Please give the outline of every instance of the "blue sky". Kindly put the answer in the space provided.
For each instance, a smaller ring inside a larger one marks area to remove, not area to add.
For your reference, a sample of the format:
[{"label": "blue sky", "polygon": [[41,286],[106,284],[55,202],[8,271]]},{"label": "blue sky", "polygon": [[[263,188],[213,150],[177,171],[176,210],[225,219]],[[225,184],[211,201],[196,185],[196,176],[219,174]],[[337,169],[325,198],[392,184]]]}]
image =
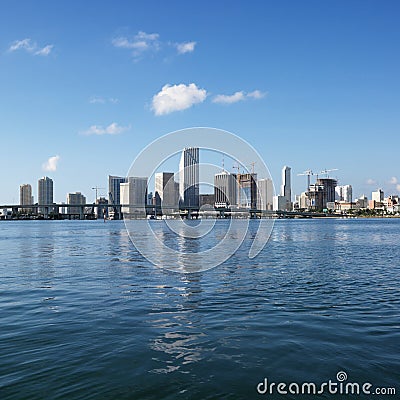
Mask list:
[{"label": "blue sky", "polygon": [[18,202],[19,184],[31,182],[36,196],[38,178],[46,174],[54,179],[55,201],[65,201],[66,192],[81,191],[92,201],[94,196],[93,186],[107,187],[107,174],[125,175],[136,155],[153,140],[171,131],[193,126],[208,126],[228,130],[242,137],[257,149],[270,169],[276,186],[280,186],[280,170],[284,164],[292,167],[293,191],[298,194],[305,189],[306,178],[295,175],[309,168],[316,171],[328,168],[339,168],[334,174],[341,184],[352,184],[355,197],[382,186],[387,193],[400,193],[399,157],[400,30],[398,20],[400,5],[398,1],[364,1],[228,1],[171,1],[84,1],[24,1],[2,2],[0,16],[0,97],[2,150],[0,164],[3,175],[0,203]]}]

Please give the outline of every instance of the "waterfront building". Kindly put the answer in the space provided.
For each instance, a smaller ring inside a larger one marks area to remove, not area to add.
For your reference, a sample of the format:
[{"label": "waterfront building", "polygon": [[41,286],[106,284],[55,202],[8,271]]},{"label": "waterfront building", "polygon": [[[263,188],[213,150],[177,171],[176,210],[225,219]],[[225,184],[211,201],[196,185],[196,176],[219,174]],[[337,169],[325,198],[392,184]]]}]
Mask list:
[{"label": "waterfront building", "polygon": [[282,170],[282,180],[281,191],[280,195],[285,197],[286,199],[287,205],[287,209],[291,211],[291,168],[287,166],[284,166]]},{"label": "waterfront building", "polygon": [[272,210],[273,208],[273,184],[272,180],[268,178],[263,178],[265,179],[259,179],[257,182],[258,195],[257,200],[257,209],[262,210]]},{"label": "waterfront building", "polygon": [[352,189],[352,185],[340,185],[335,188],[336,201],[341,202],[351,203],[353,199]]},{"label": "waterfront building", "polygon": [[137,216],[142,217],[146,215],[145,207],[147,203],[147,183],[148,179],[145,177],[129,177],[126,182],[120,183],[120,197],[121,203],[125,206],[122,209],[122,213],[126,216]]},{"label": "waterfront building", "polygon": [[180,208],[184,209],[189,207],[194,209],[199,208],[199,148],[191,147],[183,149],[179,166],[179,204]]},{"label": "waterfront building", "polygon": [[214,209],[214,206],[216,202],[215,199],[215,194],[201,194],[199,195],[200,207]]},{"label": "waterfront building", "polygon": [[160,199],[160,204],[165,210],[167,212],[173,211],[173,209],[178,209],[178,198],[179,194],[177,190],[177,184],[174,179],[174,173],[170,172],[161,172],[155,174],[155,191],[158,195]]},{"label": "waterfront building", "polygon": [[[21,185],[20,186],[20,205],[33,205],[34,201],[33,202],[32,190],[32,186],[29,184],[23,184]],[[25,207],[20,210],[24,213],[28,213],[32,212],[32,208],[29,208]]]},{"label": "waterfront building", "polygon": [[109,200],[111,204],[117,204],[115,205],[121,204],[120,189],[120,184],[122,183],[126,183],[127,181],[128,180],[124,177],[108,175],[108,182]]},{"label": "waterfront building", "polygon": [[237,175],[238,189],[238,206],[244,208],[257,209],[257,199],[258,195],[257,184],[257,173],[243,173]]},{"label": "waterfront building", "polygon": [[372,195],[371,200],[379,203],[383,202],[384,198],[384,193],[382,189],[377,189],[377,190],[372,192]]},{"label": "waterfront building", "polygon": [[[44,177],[38,180],[38,205],[49,205],[53,204],[53,180],[48,177]],[[52,207],[38,207],[38,213],[41,214],[46,215],[54,210]]]},{"label": "waterfront building", "polygon": [[276,211],[288,211],[287,208],[287,200],[285,196],[278,195],[273,197],[273,210]]},{"label": "waterfront building", "polygon": [[83,208],[78,206],[86,204],[86,197],[80,192],[75,192],[73,193],[68,193],[67,195],[66,204],[73,205],[75,206],[71,207],[67,207],[67,213],[70,214],[79,214],[83,213]]},{"label": "waterfront building", "polygon": [[368,204],[368,208],[372,210],[384,210],[385,208],[385,206],[383,201],[369,200]]},{"label": "waterfront building", "polygon": [[282,170],[282,182],[281,186],[280,195],[274,196],[273,201],[273,211],[292,211],[291,190],[291,168],[285,165]]},{"label": "waterfront building", "polygon": [[230,173],[226,171],[223,171],[214,175],[214,188],[215,206],[221,208],[226,208],[237,205],[237,196],[238,188],[237,179],[237,175]]},{"label": "waterfront building", "polygon": [[309,208],[309,200],[307,192],[302,192],[299,198],[299,209],[300,209],[304,210]]},{"label": "waterfront building", "polygon": [[368,208],[368,199],[364,194],[357,199],[356,200],[356,208],[360,209],[364,209]]}]

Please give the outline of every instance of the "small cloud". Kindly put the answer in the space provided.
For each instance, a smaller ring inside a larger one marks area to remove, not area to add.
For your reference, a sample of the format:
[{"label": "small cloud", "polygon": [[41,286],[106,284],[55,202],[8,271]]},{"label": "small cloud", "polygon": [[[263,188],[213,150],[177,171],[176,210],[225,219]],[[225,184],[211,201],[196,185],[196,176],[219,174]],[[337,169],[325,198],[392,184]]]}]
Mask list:
[{"label": "small cloud", "polygon": [[393,178],[392,176],[389,182],[389,184],[396,185],[398,184],[398,180],[397,178],[393,176]]},{"label": "small cloud", "polygon": [[183,54],[193,52],[196,45],[196,41],[192,41],[190,42],[177,43],[176,46],[178,53],[179,54]]},{"label": "small cloud", "polygon": [[89,103],[92,104],[102,104],[109,103],[116,104],[120,101],[116,98],[106,98],[98,96],[93,96],[89,99]]},{"label": "small cloud", "polygon": [[215,103],[224,104],[230,104],[245,100],[249,98],[256,99],[260,99],[266,96],[266,93],[264,93],[259,90],[255,90],[246,94],[244,91],[238,91],[231,95],[216,95],[212,101]]},{"label": "small cloud", "polygon": [[90,98],[89,101],[90,104],[103,104],[107,101],[105,99],[101,97],[94,96]]},{"label": "small cloud", "polygon": [[397,184],[396,187],[397,191],[400,192],[400,184]]},{"label": "small cloud", "polygon": [[54,46],[55,45],[48,45],[37,51],[33,54],[38,55],[45,56],[49,55],[52,50]]},{"label": "small cloud", "polygon": [[93,125],[89,127],[90,128],[85,131],[81,134],[88,135],[116,135],[121,133],[130,129],[130,126],[121,126],[114,122],[109,125],[105,127],[104,127],[100,125]]},{"label": "small cloud", "polygon": [[238,91],[231,95],[216,95],[212,101],[215,103],[224,104],[230,104],[245,100],[245,93],[242,91]]},{"label": "small cloud", "polygon": [[128,49],[133,50],[133,56],[136,58],[140,57],[144,52],[149,51],[158,51],[160,46],[159,40],[159,34],[155,33],[149,34],[142,31],[139,31],[132,39],[122,36],[113,39],[112,43],[114,47]]},{"label": "small cloud", "polygon": [[47,45],[42,48],[38,47],[37,43],[32,41],[30,38],[26,38],[26,39],[14,41],[9,48],[9,51],[12,52],[19,50],[24,50],[29,53],[34,55],[47,56],[50,54],[54,46],[55,45]]},{"label": "small cloud", "polygon": [[57,155],[49,158],[46,162],[42,164],[42,169],[45,171],[56,171],[58,162],[60,160],[60,156],[58,155]]},{"label": "small cloud", "polygon": [[377,181],[370,178],[368,180],[367,178],[366,184],[369,185],[376,185],[377,182],[375,182]]},{"label": "small cloud", "polygon": [[259,90],[254,90],[254,91],[247,94],[247,97],[255,99],[260,99],[265,97],[267,93],[263,92],[262,92]]},{"label": "small cloud", "polygon": [[160,92],[153,96],[152,103],[152,108],[156,116],[163,115],[171,113],[175,111],[179,111],[187,109],[198,103],[202,103],[207,97],[207,90],[198,88],[194,83],[187,85],[183,84],[175,85],[165,85]]}]

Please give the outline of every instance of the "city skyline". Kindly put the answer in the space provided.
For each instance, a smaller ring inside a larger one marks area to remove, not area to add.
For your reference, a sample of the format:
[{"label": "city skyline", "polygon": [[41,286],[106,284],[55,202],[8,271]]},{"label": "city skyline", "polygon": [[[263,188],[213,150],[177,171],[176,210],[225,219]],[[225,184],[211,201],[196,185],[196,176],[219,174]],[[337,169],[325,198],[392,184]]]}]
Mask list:
[{"label": "city skyline", "polygon": [[[352,184],[355,197],[381,187],[386,192],[400,193],[400,177],[391,160],[397,160],[397,149],[400,145],[398,103],[400,56],[395,50],[400,39],[397,17],[400,7],[398,2],[388,1],[383,4],[372,1],[336,2],[328,7],[313,1],[288,5],[266,2],[254,4],[235,3],[227,7],[207,1],[196,4],[177,3],[135,4],[121,2],[118,7],[110,8],[107,2],[86,2],[77,9],[69,3],[16,1],[5,5],[0,16],[0,73],[2,121],[1,131],[5,146],[19,145],[17,151],[3,152],[0,166],[6,173],[0,198],[0,203],[16,203],[19,196],[17,185],[36,181],[38,177],[47,174],[58,183],[54,188],[55,201],[63,201],[67,192],[79,191],[94,199],[93,186],[106,187],[106,175],[111,173],[124,176],[136,155],[153,140],[169,132],[189,126],[212,126],[234,132],[256,148],[270,169],[274,182],[279,182],[283,163],[291,164],[293,175],[311,168],[338,167],[339,185]],[[293,193],[301,193],[306,185],[301,178],[292,179]],[[326,165],[327,154],[336,156]],[[36,186],[32,192],[37,197]]]}]

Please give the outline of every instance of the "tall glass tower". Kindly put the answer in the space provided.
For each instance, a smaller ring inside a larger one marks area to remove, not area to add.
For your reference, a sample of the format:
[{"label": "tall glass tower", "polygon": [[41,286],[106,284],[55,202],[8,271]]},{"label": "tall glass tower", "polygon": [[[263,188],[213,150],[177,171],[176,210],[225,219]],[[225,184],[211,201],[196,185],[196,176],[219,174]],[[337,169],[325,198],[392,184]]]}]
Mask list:
[{"label": "tall glass tower", "polygon": [[199,148],[190,147],[184,149],[182,152],[179,168],[179,202],[180,208],[192,207],[197,209],[199,206]]},{"label": "tall glass tower", "polygon": [[[38,180],[38,205],[49,205],[53,204],[53,181],[50,177],[44,177]],[[46,214],[51,211],[52,211],[52,208],[48,207],[39,207],[39,213]]]}]

